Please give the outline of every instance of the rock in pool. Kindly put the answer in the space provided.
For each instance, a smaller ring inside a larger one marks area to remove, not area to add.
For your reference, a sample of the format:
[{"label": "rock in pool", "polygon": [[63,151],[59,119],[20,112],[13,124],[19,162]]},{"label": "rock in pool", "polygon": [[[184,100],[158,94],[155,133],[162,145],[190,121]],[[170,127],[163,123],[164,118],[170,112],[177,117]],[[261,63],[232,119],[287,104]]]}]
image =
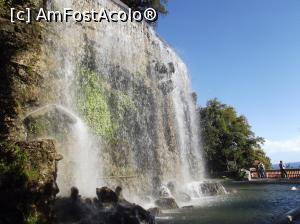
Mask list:
[{"label": "rock in pool", "polygon": [[159,207],[161,209],[175,209],[179,208],[179,207],[176,202],[174,198],[170,197],[166,197],[164,198],[160,198],[155,201],[155,205]]},{"label": "rock in pool", "polygon": [[98,198],[101,203],[114,203],[118,202],[118,197],[116,193],[114,191],[107,187],[96,188],[96,193]]}]

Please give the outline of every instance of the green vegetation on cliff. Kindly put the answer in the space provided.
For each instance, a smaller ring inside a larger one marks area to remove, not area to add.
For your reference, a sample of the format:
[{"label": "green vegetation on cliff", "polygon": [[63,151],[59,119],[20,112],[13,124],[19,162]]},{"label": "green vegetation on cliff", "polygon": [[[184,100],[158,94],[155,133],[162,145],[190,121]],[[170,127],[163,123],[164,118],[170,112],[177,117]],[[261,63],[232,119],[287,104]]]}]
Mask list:
[{"label": "green vegetation on cliff", "polygon": [[124,124],[124,120],[126,119],[126,114],[128,111],[135,112],[136,110],[133,99],[128,95],[118,90],[113,89],[107,81],[106,81],[98,74],[96,72],[86,68],[82,68],[79,72],[76,80],[78,88],[75,89],[76,93],[77,105],[79,111],[83,116],[90,127],[94,130],[96,134],[101,136],[110,142],[116,138],[119,127]]},{"label": "green vegetation on cliff", "polygon": [[76,81],[79,88],[77,91],[77,105],[80,111],[85,118],[86,122],[92,127],[97,134],[106,137],[111,137],[115,131],[115,127],[112,121],[112,118],[107,101],[104,83],[95,72],[85,68],[80,70],[80,71]]},{"label": "green vegetation on cliff", "polygon": [[33,169],[32,167],[28,166],[29,162],[28,155],[24,151],[20,150],[19,146],[12,143],[6,142],[0,142],[0,178],[1,176],[0,188],[4,187],[24,187],[28,185],[37,180],[38,171]]},{"label": "green vegetation on cliff", "polygon": [[2,209],[0,213],[0,223],[20,223],[31,224],[38,223],[40,224],[49,223],[52,218],[51,206],[55,196],[59,192],[55,182],[57,166],[56,168],[56,163],[59,158],[55,150],[55,145],[53,140],[43,139],[45,140],[15,142],[11,141],[4,141],[0,143],[0,205]]},{"label": "green vegetation on cliff", "polygon": [[[5,204],[8,209],[17,209],[16,214],[19,214],[19,217],[13,217],[17,220],[25,219],[25,223],[39,223],[37,215],[32,215],[30,211],[30,198],[26,198],[26,192],[38,181],[39,175],[39,171],[30,166],[29,158],[26,152],[20,149],[20,147],[14,143],[10,142],[1,142],[0,145],[0,196],[2,200],[5,198],[14,199],[18,201],[11,200]],[[22,199],[18,199],[18,197],[22,197]],[[34,219],[37,222],[33,222]],[[1,216],[0,219],[1,222]]]},{"label": "green vegetation on cliff", "polygon": [[270,159],[265,154],[261,147],[264,139],[255,135],[247,121],[246,117],[242,115],[238,115],[234,108],[220,102],[216,99],[208,101],[206,106],[200,109],[202,137],[205,157],[207,164],[208,170],[212,173],[227,171],[229,168],[230,161],[236,164],[236,169],[253,167],[255,161],[263,162],[267,169],[271,167]]}]

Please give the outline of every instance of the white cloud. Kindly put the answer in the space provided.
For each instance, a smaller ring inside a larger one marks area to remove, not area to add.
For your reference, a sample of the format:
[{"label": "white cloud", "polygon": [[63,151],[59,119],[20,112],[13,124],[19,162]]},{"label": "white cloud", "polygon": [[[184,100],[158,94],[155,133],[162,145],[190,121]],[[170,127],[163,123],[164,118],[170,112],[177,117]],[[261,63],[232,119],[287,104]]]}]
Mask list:
[{"label": "white cloud", "polygon": [[277,140],[273,140],[267,139],[264,144],[263,148],[266,153],[271,159],[272,163],[278,163],[281,159],[285,162],[299,162],[300,160],[300,136],[295,137],[287,139]]},{"label": "white cloud", "polygon": [[270,153],[290,152],[300,152],[300,136],[294,138],[283,140],[275,140],[277,141],[271,140],[266,140],[263,148],[264,148],[267,154]]}]

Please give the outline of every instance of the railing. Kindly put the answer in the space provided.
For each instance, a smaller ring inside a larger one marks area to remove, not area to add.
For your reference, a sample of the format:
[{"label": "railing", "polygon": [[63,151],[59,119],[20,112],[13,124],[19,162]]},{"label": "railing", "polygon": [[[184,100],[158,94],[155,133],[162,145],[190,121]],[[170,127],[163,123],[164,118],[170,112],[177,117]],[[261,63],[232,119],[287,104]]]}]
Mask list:
[{"label": "railing", "polygon": [[[267,178],[272,179],[282,178],[280,170],[266,170],[265,173]],[[293,179],[300,179],[300,169],[285,169],[286,173],[287,171],[288,178]],[[251,177],[252,179],[256,179],[258,178],[258,174],[257,171],[251,171]]]}]

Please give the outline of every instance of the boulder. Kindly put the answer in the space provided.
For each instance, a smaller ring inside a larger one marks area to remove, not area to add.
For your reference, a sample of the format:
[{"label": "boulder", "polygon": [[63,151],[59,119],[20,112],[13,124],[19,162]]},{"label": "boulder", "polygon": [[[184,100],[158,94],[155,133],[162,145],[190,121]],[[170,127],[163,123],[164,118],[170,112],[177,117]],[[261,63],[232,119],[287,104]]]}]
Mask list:
[{"label": "boulder", "polygon": [[118,204],[112,210],[108,211],[106,210],[105,214],[102,214],[102,216],[105,215],[104,222],[104,223],[111,224],[121,224],[119,223],[126,224],[156,224],[155,219],[153,215],[149,212],[144,209],[140,206],[138,205],[132,204],[125,206]]},{"label": "boulder", "polygon": [[240,172],[241,179],[245,179],[249,181],[251,180],[251,172],[249,170],[245,169],[241,169]]},{"label": "boulder", "polygon": [[155,201],[155,205],[162,209],[175,209],[179,208],[179,207],[176,202],[174,198],[170,197],[166,197],[164,198],[160,198]]},{"label": "boulder", "polygon": [[104,198],[102,194],[104,194],[106,198],[105,202],[111,201],[112,190],[106,187],[101,188],[97,189],[98,196],[100,199],[95,199],[85,198],[84,200],[80,198],[78,189],[73,187],[71,190],[71,197],[67,198],[58,198],[56,202],[55,209],[56,218],[55,223],[86,223],[117,224],[155,224],[155,217],[151,213],[140,206],[133,203],[127,202],[126,203],[122,202],[110,203],[111,206],[107,206],[103,207],[99,200],[101,199],[103,203]]},{"label": "boulder", "polygon": [[103,188],[98,188],[97,187],[96,192],[99,202],[104,203],[114,203],[118,202],[118,197],[116,193],[114,191],[107,187],[101,187]]},{"label": "boulder", "polygon": [[80,199],[79,191],[78,188],[74,187],[72,187],[71,190],[70,198],[74,201],[76,201]]},{"label": "boulder", "polygon": [[201,190],[202,194],[206,195],[210,195],[210,196],[226,194],[226,191],[224,187],[221,183],[217,182],[203,182],[205,183],[201,183],[199,187],[201,188]]},{"label": "boulder", "polygon": [[117,186],[115,190],[116,196],[117,194],[118,199],[124,199],[122,192],[122,188],[119,186]]},{"label": "boulder", "polygon": [[176,190],[176,183],[172,181],[171,181],[167,183],[167,186],[171,193],[174,194],[175,194]]}]

